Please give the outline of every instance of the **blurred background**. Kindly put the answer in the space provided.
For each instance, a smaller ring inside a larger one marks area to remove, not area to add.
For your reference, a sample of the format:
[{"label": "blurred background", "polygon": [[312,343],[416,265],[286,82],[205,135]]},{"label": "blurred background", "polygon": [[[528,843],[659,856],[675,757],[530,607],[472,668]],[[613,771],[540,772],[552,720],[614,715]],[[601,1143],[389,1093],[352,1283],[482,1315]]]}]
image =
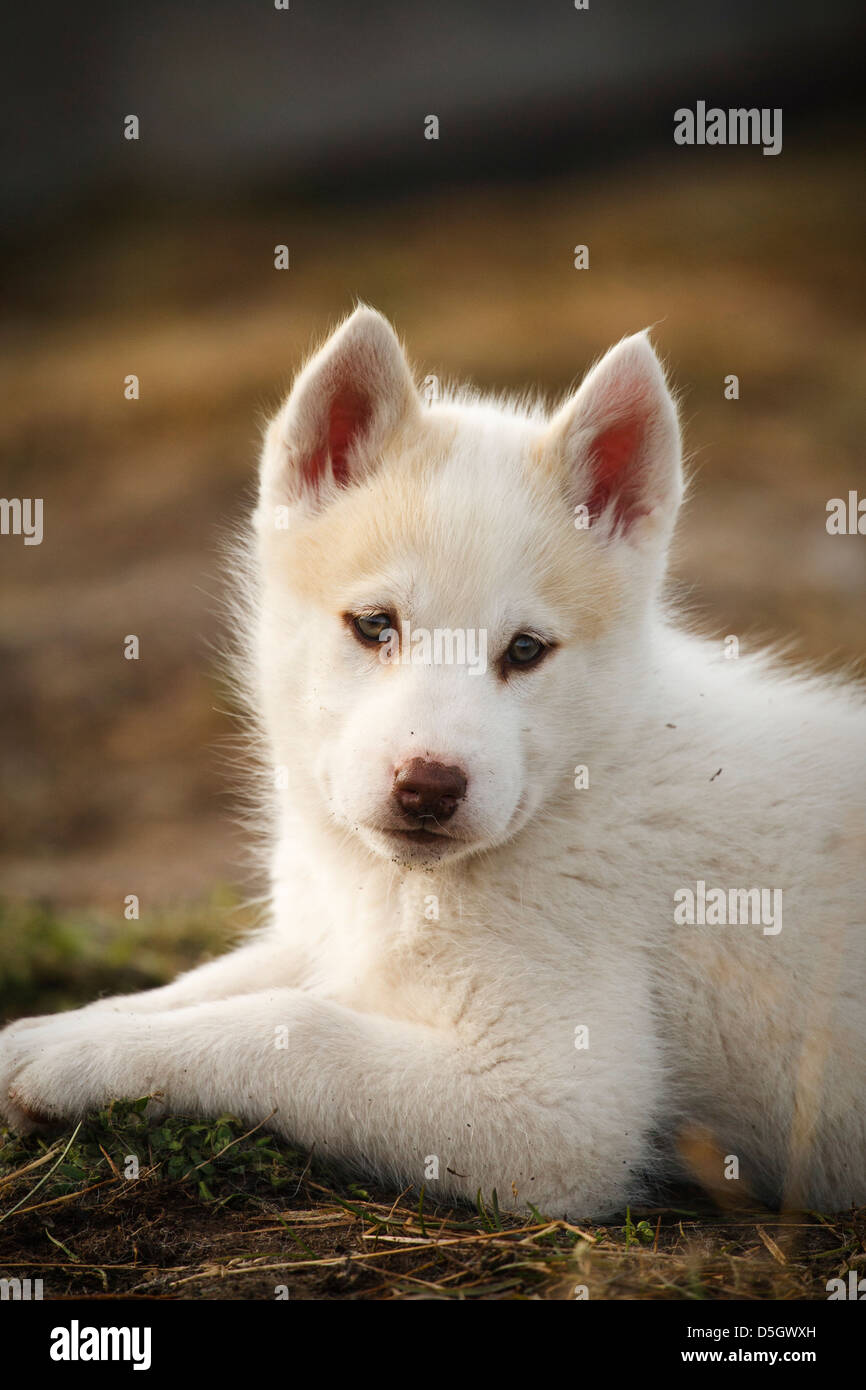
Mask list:
[{"label": "blurred background", "polygon": [[[292,0],[286,11],[267,0],[139,0],[133,7],[93,0],[85,7],[34,5],[6,20],[3,143],[2,495],[44,498],[43,545],[0,536],[0,768],[0,890],[7,904],[5,951],[14,955],[23,922],[85,912],[123,925],[123,897],[138,893],[145,914],[250,889],[224,752],[233,727],[212,658],[220,634],[221,536],[239,522],[250,495],[260,428],[305,353],[360,297],[389,314],[424,374],[467,378],[481,387],[565,391],[597,355],[624,334],[650,325],[680,393],[694,483],[673,560],[676,588],[702,631],[749,640],[797,636],[796,653],[831,669],[860,659],[865,648],[866,538],[826,534],[827,499],[866,489],[863,300],[862,4],[593,0],[585,11],[557,2]],[[696,104],[783,108],[784,151],[674,145],[674,110]],[[122,659],[126,634],[139,635],[140,661]],[[140,400],[124,399],[124,377],[140,377]],[[589,246],[590,269],[573,268],[575,245]],[[724,399],[724,377],[739,376],[740,400]],[[274,269],[275,245],[289,246],[290,269]],[[140,139],[124,139],[124,117],[139,116]],[[427,116],[439,117],[439,140],[424,139]]]}]

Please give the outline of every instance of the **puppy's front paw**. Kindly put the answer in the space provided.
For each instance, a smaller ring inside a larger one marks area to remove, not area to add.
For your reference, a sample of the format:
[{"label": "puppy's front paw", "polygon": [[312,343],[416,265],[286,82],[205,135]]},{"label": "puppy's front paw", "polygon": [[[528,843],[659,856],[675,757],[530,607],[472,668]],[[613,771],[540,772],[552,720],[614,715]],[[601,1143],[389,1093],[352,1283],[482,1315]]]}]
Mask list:
[{"label": "puppy's front paw", "polygon": [[32,1020],[21,1020],[9,1025],[0,1032],[0,1121],[17,1133],[27,1133],[34,1127],[33,1122],[27,1119],[10,1098],[10,1090],[17,1063],[17,1042],[24,1029],[23,1025]]},{"label": "puppy's front paw", "polygon": [[16,1133],[28,1133],[38,1128],[75,1120],[119,1097],[145,1094],[147,1088],[137,1089],[137,1060],[142,1056],[133,1018],[105,1018],[71,1013],[50,1017],[29,1027],[13,1024],[0,1034],[0,1116]]},{"label": "puppy's front paw", "polygon": [[[65,1050],[63,1043],[56,1040],[63,1034],[69,1035],[68,1015],[22,1020],[12,1024],[0,1033],[0,1117],[15,1133],[26,1134],[63,1118],[63,1106],[57,1103],[62,1099],[63,1068],[56,1065]],[[52,1067],[52,1052],[57,1079],[55,1085],[46,1084],[46,1078],[35,1077],[36,1086],[27,1083],[27,1072],[34,1062],[41,1063],[43,1071]]]},{"label": "puppy's front paw", "polygon": [[7,1089],[0,1106],[0,1118],[14,1135],[26,1136],[32,1133],[44,1132],[56,1127],[60,1122],[48,1115],[36,1113],[29,1108],[27,1095],[14,1084]]},{"label": "puppy's front paw", "polygon": [[3,1106],[7,1124],[15,1133],[24,1134],[59,1125],[66,1121],[81,1118],[88,1108],[79,1077],[73,1074],[65,1047],[46,1047],[35,1060],[17,1067],[7,1090]]}]

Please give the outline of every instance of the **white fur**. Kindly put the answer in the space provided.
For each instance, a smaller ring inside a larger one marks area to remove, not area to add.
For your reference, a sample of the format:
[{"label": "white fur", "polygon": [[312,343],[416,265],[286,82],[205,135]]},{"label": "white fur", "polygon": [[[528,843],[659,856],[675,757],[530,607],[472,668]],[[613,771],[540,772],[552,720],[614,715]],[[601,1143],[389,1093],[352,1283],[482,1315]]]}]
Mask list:
[{"label": "white fur", "polygon": [[[826,1208],[866,1203],[866,933],[864,929],[864,705],[854,685],[781,674],[762,658],[725,659],[720,646],[685,635],[669,620],[659,592],[681,487],[678,423],[661,371],[643,334],[614,348],[557,415],[458,397],[424,408],[388,325],[361,308],[305,369],[267,436],[254,530],[249,678],[268,783],[285,766],[290,787],[270,794],[272,911],[267,927],[245,946],[159,990],[9,1027],[0,1036],[0,1114],[21,1130],[41,1119],[70,1119],[114,1096],[159,1092],[172,1110],[270,1121],[286,1138],[397,1184],[422,1183],[442,1198],[497,1192],[500,1205],[599,1218],[641,1199],[658,1179],[689,1171],[695,1142],[711,1157],[700,1176],[722,1189],[726,1156],[740,1159],[740,1184],[759,1198]],[[492,658],[483,677],[450,666],[385,667],[354,639],[340,613],[390,605],[418,626],[484,628]],[[469,787],[439,846],[397,843],[389,830],[393,769],[416,755],[464,767]],[[595,439],[634,408],[641,419],[638,510],[624,533],[603,513],[586,532],[573,527],[574,510],[592,487]],[[784,927],[675,925],[673,893],[700,880],[710,886],[783,890]],[[331,396],[348,379],[372,402],[366,434],[350,451],[351,486],[304,480]],[[492,659],[526,626],[560,643],[537,668],[501,679]],[[574,789],[576,766],[588,766],[590,786]],[[574,1046],[577,1027],[588,1027],[588,1048]],[[289,574],[300,552],[307,575]],[[283,505],[289,529],[273,524]]]}]

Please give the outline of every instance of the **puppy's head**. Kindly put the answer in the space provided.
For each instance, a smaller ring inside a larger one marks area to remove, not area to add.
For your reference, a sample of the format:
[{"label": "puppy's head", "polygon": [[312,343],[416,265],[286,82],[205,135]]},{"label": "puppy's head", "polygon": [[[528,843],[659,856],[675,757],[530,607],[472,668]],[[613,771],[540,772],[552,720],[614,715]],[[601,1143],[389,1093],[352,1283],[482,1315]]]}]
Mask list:
[{"label": "puppy's head", "polygon": [[499,845],[572,788],[574,764],[590,756],[586,743],[601,717],[614,718],[658,584],[681,491],[679,430],[660,366],[644,334],[625,340],[609,353],[553,418],[477,402],[422,404],[396,336],[381,315],[361,307],[306,365],[265,437],[256,523],[262,599],[257,655],[264,711],[276,759],[300,794],[379,856],[425,866]]}]

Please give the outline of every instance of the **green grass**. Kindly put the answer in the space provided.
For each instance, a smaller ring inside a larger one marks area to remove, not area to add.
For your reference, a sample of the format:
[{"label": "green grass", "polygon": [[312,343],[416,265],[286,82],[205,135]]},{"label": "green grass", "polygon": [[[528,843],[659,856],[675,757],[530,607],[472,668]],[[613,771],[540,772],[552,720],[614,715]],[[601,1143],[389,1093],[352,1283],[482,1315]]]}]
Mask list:
[{"label": "green grass", "polygon": [[36,1161],[42,1165],[59,1150],[45,1177],[31,1169],[40,1182],[39,1203],[50,1202],[85,1189],[110,1177],[134,1183],[159,1174],[160,1181],[196,1195],[202,1202],[219,1206],[253,1192],[278,1192],[293,1182],[292,1169],[296,1166],[295,1183],[305,1164],[284,1147],[278,1148],[271,1134],[247,1134],[232,1115],[224,1115],[206,1123],[168,1115],[158,1123],[149,1123],[145,1114],[148,1097],[118,1102],[86,1119],[74,1132],[71,1142],[64,1138],[50,1143],[43,1138],[22,1140],[8,1136],[0,1152],[0,1183],[9,1182],[9,1174]]}]

